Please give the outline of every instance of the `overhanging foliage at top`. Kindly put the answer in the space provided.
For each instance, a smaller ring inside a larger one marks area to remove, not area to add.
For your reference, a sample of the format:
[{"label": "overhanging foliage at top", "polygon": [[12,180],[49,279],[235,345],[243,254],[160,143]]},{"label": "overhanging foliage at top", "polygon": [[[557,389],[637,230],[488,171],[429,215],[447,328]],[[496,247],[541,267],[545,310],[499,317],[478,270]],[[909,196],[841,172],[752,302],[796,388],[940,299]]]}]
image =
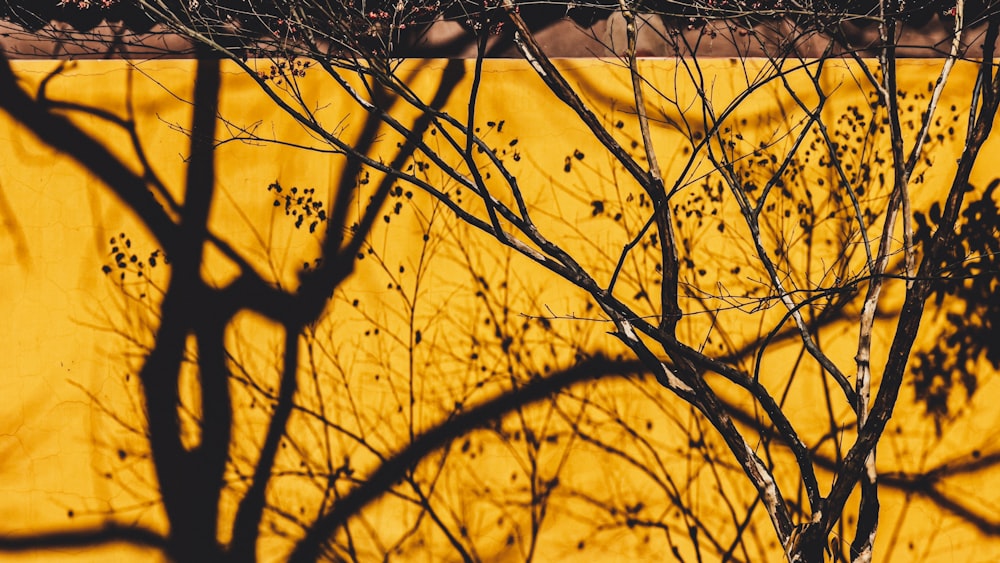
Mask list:
[{"label": "overhanging foliage at top", "polygon": [[[815,34],[870,55],[883,42],[873,30],[881,19],[892,20],[909,33],[902,56],[944,56],[955,26],[956,2],[952,0],[878,2],[874,0],[650,0],[623,3],[618,0],[416,0],[401,2],[390,0],[306,0],[287,2],[168,0],[25,0],[0,3],[0,20],[41,36],[54,27],[63,35],[100,33],[101,26],[113,28],[116,39],[128,44],[131,37],[181,25],[200,30],[224,47],[242,49],[250,56],[279,42],[300,41],[319,45],[333,56],[474,56],[478,35],[494,36],[486,56],[508,56],[517,54],[510,47],[513,34],[505,13],[507,3],[515,8],[533,31],[550,30],[552,37],[549,56],[608,56],[621,51],[608,39],[613,33],[609,21],[625,7],[646,16],[647,34],[660,35],[663,44],[682,36],[689,42],[692,33],[713,39],[721,35],[755,36],[749,48],[709,51],[702,45],[700,55],[719,56],[738,54],[758,55],[756,43],[779,43],[784,52],[816,57],[824,52],[817,47],[803,49],[802,43]],[[975,31],[998,12],[995,0],[962,2],[964,27]],[[660,49],[640,46],[640,55],[669,55],[685,51],[696,52],[697,48]],[[591,44],[574,35],[582,32],[594,40]],[[180,54],[184,46],[165,49]]]}]

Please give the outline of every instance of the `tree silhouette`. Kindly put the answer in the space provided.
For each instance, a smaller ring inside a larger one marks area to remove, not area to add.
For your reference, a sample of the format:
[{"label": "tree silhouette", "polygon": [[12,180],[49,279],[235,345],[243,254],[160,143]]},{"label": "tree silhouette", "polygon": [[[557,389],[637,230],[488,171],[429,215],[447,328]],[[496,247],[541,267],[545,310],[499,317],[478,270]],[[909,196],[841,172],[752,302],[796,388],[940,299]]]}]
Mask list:
[{"label": "tree silhouette", "polygon": [[[678,559],[697,558],[871,561],[880,519],[879,490],[918,494],[990,535],[997,525],[939,489],[948,478],[993,466],[993,453],[924,471],[876,470],[875,457],[909,376],[939,435],[953,413],[957,390],[972,398],[978,387],[975,365],[998,365],[991,343],[997,282],[995,182],[981,192],[969,186],[1000,101],[1000,77],[993,65],[998,23],[991,4],[915,11],[895,2],[767,9],[754,2],[616,4],[521,6],[511,1],[397,4],[302,2],[255,7],[238,3],[193,4],[143,0],[143,14],[195,44],[197,61],[183,198],[174,198],[148,165],[138,174],[62,113],[84,113],[126,130],[142,155],[134,123],[93,109],[25,90],[8,64],[3,67],[4,110],[42,140],[80,162],[136,213],[159,246],[139,250],[128,232],[112,238],[104,271],[145,318],[118,331],[142,356],[136,367],[145,437],[170,532],[112,525],[98,530],[4,540],[5,549],[127,541],[160,546],[176,560],[351,559],[429,554],[472,560],[535,557],[555,516],[588,518],[569,550],[599,550],[605,532],[627,536],[631,552],[650,555],[650,533]],[[291,279],[280,273],[267,237],[256,236],[272,270],[213,231],[210,216],[219,200],[216,151],[235,141],[289,146],[342,159],[331,190],[262,179],[259,197],[273,206],[277,223],[316,244]],[[513,43],[558,112],[586,134],[561,141],[558,161],[533,150],[507,116],[484,114],[485,54],[504,39]],[[608,11],[625,29],[607,36],[631,99],[604,101],[603,88],[549,57],[525,14],[542,9]],[[307,131],[309,143],[237,124],[220,112],[221,56],[255,82],[274,107]],[[440,21],[456,21],[477,50],[475,62],[449,61],[431,89],[413,85],[414,68],[394,56]],[[947,22],[950,36],[933,78],[901,79],[903,39],[917,21]],[[698,49],[715,38],[764,59],[737,63],[739,88],[722,95]],[[649,32],[678,55],[666,80],[637,58]],[[940,107],[955,65],[974,78],[967,110]],[[320,78],[363,117],[348,125],[327,118]],[[222,255],[237,273],[224,284],[205,279],[206,247]],[[940,346],[913,351],[923,321],[948,320]],[[368,358],[340,347],[347,318],[364,327]],[[547,292],[557,282],[583,304],[582,310],[549,306]],[[392,296],[371,305],[350,279],[384,284]],[[878,33],[862,46],[850,32],[860,17]],[[459,287],[472,301],[439,296],[438,287]],[[822,403],[803,408],[787,399],[804,392]],[[587,455],[611,464],[604,474],[585,467]],[[267,336],[247,321],[247,313],[268,320]],[[955,166],[932,162],[931,154],[959,155]],[[399,522],[387,531],[372,523],[376,514]],[[523,281],[529,263],[543,282]],[[851,339],[853,357],[843,355],[844,333]],[[819,43],[823,57],[802,57]],[[629,378],[582,384],[613,374]]]}]

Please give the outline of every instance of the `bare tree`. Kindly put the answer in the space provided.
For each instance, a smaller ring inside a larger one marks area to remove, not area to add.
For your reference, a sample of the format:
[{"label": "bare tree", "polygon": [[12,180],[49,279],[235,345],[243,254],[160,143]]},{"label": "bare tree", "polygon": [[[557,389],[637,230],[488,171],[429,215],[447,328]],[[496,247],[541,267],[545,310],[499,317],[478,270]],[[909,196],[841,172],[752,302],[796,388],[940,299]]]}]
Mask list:
[{"label": "bare tree", "polygon": [[[4,108],[45,141],[79,159],[140,215],[172,262],[152,340],[139,369],[151,455],[171,530],[167,538],[114,527],[90,538],[29,538],[17,545],[94,542],[108,536],[160,544],[177,560],[248,560],[263,556],[263,523],[288,540],[291,560],[354,559],[425,549],[437,538],[451,556],[478,561],[502,553],[473,514],[501,514],[504,542],[532,560],[550,514],[584,507],[603,516],[586,530],[657,530],[678,560],[690,552],[752,562],[783,552],[788,561],[870,561],[880,519],[879,490],[916,491],[985,530],[991,523],[902,471],[880,476],[874,459],[909,373],[940,433],[957,387],[974,394],[976,362],[1000,363],[987,343],[996,313],[996,206],[992,189],[973,191],[969,182],[1000,102],[994,54],[999,24],[990,4],[923,15],[895,1],[762,7],[756,2],[551,3],[477,2],[433,3],[298,2],[268,7],[141,0],[145,15],[195,44],[199,57],[185,197],[180,205],[156,179],[126,170],[102,145],[53,112],[85,110],[24,93],[6,68]],[[319,235],[317,259],[298,270],[298,286],[291,290],[209,230],[218,142],[294,143],[229,123],[228,132],[218,131],[219,55],[232,61],[312,137],[308,150],[336,154],[346,162],[328,202],[309,188],[273,183],[266,189],[298,229]],[[517,132],[480,108],[486,54],[505,40],[513,44],[557,102],[588,132],[601,157],[568,141],[564,163],[547,163],[549,175],[568,179],[559,193],[593,209],[587,225],[561,224],[537,197],[549,188],[521,181]],[[525,13],[551,8],[611,10],[601,42],[631,86],[626,108],[605,103],[542,47]],[[328,323],[349,305],[391,344],[379,361],[400,417],[378,432],[354,387],[358,374],[328,347],[336,338]],[[449,20],[464,26],[476,62],[448,62],[432,92],[412,88],[398,53]],[[495,242],[492,263],[527,261],[587,298],[587,311],[549,309],[539,296],[506,292],[513,266],[495,269],[462,242],[483,234]],[[920,91],[901,89],[900,58],[912,21],[923,16],[948,27],[934,79],[920,81]],[[582,452],[596,453],[646,480],[659,498],[660,516],[646,499],[601,494],[566,467]],[[447,260],[461,263],[480,300],[475,310],[455,313],[442,304],[422,310],[441,240],[453,241]],[[278,324],[280,358],[268,379],[225,339],[247,310]],[[399,295],[400,322],[389,322],[342,287],[364,262]],[[742,59],[736,95],[722,98],[701,54],[711,41],[727,42]],[[325,119],[309,82],[319,72],[366,116],[349,130]],[[419,237],[414,272],[395,262],[375,240],[406,210]],[[483,476],[454,482],[479,449],[507,448],[515,471],[505,489]],[[922,322],[936,309],[952,316],[946,348],[912,351]],[[939,107],[955,65],[977,65],[967,109]],[[240,274],[220,288],[201,279],[206,241],[237,265]],[[678,480],[665,436],[682,437],[705,463]],[[677,56],[667,80],[653,77],[638,56],[651,41]],[[364,510],[376,501],[385,511],[404,515],[404,534],[383,534],[367,525]],[[239,435],[250,425],[233,388],[265,407],[263,436]],[[613,174],[603,185],[566,186],[598,157]],[[309,510],[291,511],[280,496],[297,482],[315,487]],[[803,417],[785,398],[801,388],[816,390],[822,405]],[[642,424],[615,395],[643,397],[661,416]],[[690,496],[693,483],[710,483],[723,510],[700,510]],[[231,540],[220,542],[220,500],[236,495]],[[197,400],[179,395],[184,361],[197,362]],[[467,72],[472,76],[461,116],[444,108]],[[958,155],[957,165],[930,173],[930,151]],[[968,471],[996,462],[988,457],[926,474]],[[627,381],[570,387],[604,375],[638,373]],[[456,358],[446,334],[462,334],[471,352]],[[444,400],[420,398],[427,384],[448,388]],[[119,259],[106,268],[123,276],[138,267]],[[961,323],[947,310],[965,303],[972,321]],[[790,371],[775,365],[790,349],[799,355]],[[195,421],[197,440],[185,443],[185,415]],[[391,155],[378,140],[383,133],[398,141]],[[844,333],[852,339],[852,357],[842,354]],[[539,349],[559,364],[535,364]],[[610,233],[608,244],[587,237],[595,231]],[[481,399],[483,386],[499,390],[493,399]],[[471,496],[493,509],[468,508]],[[762,509],[772,531],[759,531]],[[661,514],[678,512],[674,525]]]}]

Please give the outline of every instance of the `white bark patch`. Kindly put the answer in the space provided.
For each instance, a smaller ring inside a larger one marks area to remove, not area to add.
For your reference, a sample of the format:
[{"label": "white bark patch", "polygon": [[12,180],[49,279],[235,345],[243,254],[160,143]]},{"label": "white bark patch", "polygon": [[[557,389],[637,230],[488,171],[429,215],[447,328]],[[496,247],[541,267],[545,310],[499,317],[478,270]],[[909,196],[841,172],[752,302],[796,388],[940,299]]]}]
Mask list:
[{"label": "white bark patch", "polygon": [[630,322],[626,320],[622,320],[621,325],[623,331],[628,338],[632,341],[637,341],[639,340]]},{"label": "white bark patch", "polygon": [[878,474],[876,469],[874,455],[869,454],[866,459],[866,464],[867,477],[870,483],[875,483],[877,479]]},{"label": "white bark patch", "polygon": [[[780,532],[777,516],[780,510],[777,489],[776,485],[768,470],[762,463],[748,443],[744,441],[744,446],[748,457],[748,461],[752,464],[752,469],[755,474],[753,477],[763,489],[763,499],[768,513],[775,526],[776,531]],[[783,539],[787,542],[788,538]]]},{"label": "white bark patch", "polygon": [[775,482],[771,477],[768,469],[764,466],[748,443],[744,443],[750,462],[752,463],[758,478],[764,486],[765,496],[765,501],[770,508],[778,505]]},{"label": "white bark patch", "polygon": [[[666,365],[661,362],[660,364],[666,376],[668,387],[675,391],[693,393],[694,389],[676,376]],[[638,342],[639,339],[630,322],[626,320],[622,320],[620,324],[623,332],[628,339],[633,342]]]},{"label": "white bark patch", "polygon": [[523,55],[531,65],[536,72],[543,78],[547,77],[547,73],[538,60],[523,43],[523,39],[520,32],[515,32],[514,39],[515,43],[519,46]]},{"label": "white bark patch", "polygon": [[661,365],[667,377],[668,382],[672,389],[675,389],[691,393],[694,392],[693,388],[688,385],[680,379],[665,365],[661,363]]},{"label": "white bark patch", "polygon": [[862,551],[858,555],[856,558],[854,558],[852,563],[871,563],[872,559],[872,552],[871,543],[868,543]]}]

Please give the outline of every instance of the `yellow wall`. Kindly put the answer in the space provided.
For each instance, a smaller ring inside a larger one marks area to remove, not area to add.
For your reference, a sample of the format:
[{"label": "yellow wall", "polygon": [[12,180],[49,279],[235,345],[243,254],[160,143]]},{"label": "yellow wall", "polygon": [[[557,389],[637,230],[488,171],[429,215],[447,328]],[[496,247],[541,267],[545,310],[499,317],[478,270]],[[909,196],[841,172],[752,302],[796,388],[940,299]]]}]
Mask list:
[{"label": "yellow wall", "polygon": [[[93,524],[107,518],[164,527],[145,445],[135,376],[142,348],[150,344],[164,267],[106,275],[112,238],[124,232],[142,260],[158,247],[131,212],[80,167],[36,140],[8,116],[0,116],[0,190],[6,237],[0,238],[0,307],[10,320],[0,325],[0,534]],[[444,208],[419,192],[390,199],[390,222],[379,222],[355,276],[337,292],[324,319],[306,340],[300,402],[364,437],[372,450],[388,455],[405,443],[410,424],[417,431],[442,420],[458,401],[471,405],[509,386],[511,380],[568,364],[577,351],[620,351],[581,293],[456,221]],[[631,530],[592,505],[642,506],[640,516],[666,524],[690,556],[684,523],[664,493],[668,476],[723,545],[736,533],[725,500],[738,512],[755,497],[744,476],[729,463],[714,476],[688,438],[703,431],[719,459],[729,460],[711,429],[651,382],[605,382],[574,391],[557,404],[589,437],[631,452],[638,465],[632,467],[575,434],[551,404],[506,420],[507,435],[482,430],[421,467],[419,476],[429,479],[439,461],[444,467],[434,498],[446,521],[463,522],[484,560],[521,560],[528,545],[526,529],[513,527],[511,515],[522,515],[527,447],[514,433],[527,427],[551,437],[538,452],[543,479],[560,478],[536,553],[540,560],[662,560],[668,541],[660,529]],[[639,192],[570,111],[554,100],[525,62],[496,60],[486,63],[476,122],[515,174],[536,220],[605,283],[611,276],[613,261],[647,211],[637,206]],[[314,189],[324,202],[337,184],[343,159],[275,144],[231,141],[220,145],[212,229],[277,283],[294,288],[297,269],[318,254],[317,237],[291,225],[266,189],[269,182]],[[48,85],[49,97],[135,115],[137,131],[154,170],[179,198],[184,175],[193,61],[89,61],[74,63]],[[883,472],[916,472],[990,452],[1000,420],[996,373],[983,369],[978,393],[937,436],[906,388],[878,456]],[[695,267],[681,272],[686,281],[735,296],[753,291],[760,276],[731,199],[706,203],[702,186],[712,167],[701,158],[674,199]],[[931,501],[885,489],[878,561],[972,561],[1000,551],[1000,543]],[[275,107],[239,69],[225,65],[221,135],[246,134],[322,147]],[[643,74],[677,106],[653,98],[649,105],[665,177],[675,179],[687,158],[687,137],[670,125],[699,119],[690,104],[696,96],[673,61],[642,61]],[[608,60],[565,61],[558,65],[620,140],[638,139],[627,74]],[[778,80],[760,89],[732,120],[734,149],[743,155],[763,141],[782,149],[802,118]],[[690,344],[738,348],[772,327],[783,312],[745,307],[687,318],[680,328]],[[349,458],[359,474],[373,466],[375,456],[340,433],[328,433],[300,411],[291,426],[302,451],[283,454],[282,468]],[[231,354],[263,388],[274,383],[281,333],[257,319],[241,315],[230,331]],[[325,123],[356,139],[364,115],[332,82],[313,69],[299,83]],[[786,411],[811,444],[829,429],[818,375],[806,364],[791,383]],[[243,486],[236,474],[264,434],[260,395],[234,382],[238,410],[232,486],[223,499],[231,508]],[[797,284],[815,283],[842,251],[831,221],[817,227],[813,246],[800,239],[787,250]],[[416,512],[396,500],[387,500],[366,511],[356,542],[371,555],[396,540]],[[992,521],[998,505],[995,469],[952,477],[941,489]],[[716,107],[722,107],[767,68],[763,61],[703,63]],[[852,65],[834,60],[821,81],[833,97],[824,113],[832,123],[852,105],[868,106]],[[913,194],[917,209],[943,193],[959,146],[953,136],[928,146],[931,165]],[[321,495],[312,479],[303,476],[279,478],[270,492],[286,509],[314,515]],[[424,522],[414,540],[403,543],[398,558],[429,561],[456,557],[432,524]],[[400,73],[419,95],[430,97],[448,67],[445,61],[406,61]],[[856,345],[856,322],[831,324],[821,338],[848,372]],[[137,167],[127,135],[95,117],[75,114],[73,119]],[[800,348],[787,344],[765,357],[762,379],[777,390],[788,380]],[[619,287],[626,298],[652,286],[654,261],[642,255],[626,263]],[[750,561],[778,558],[769,521],[758,508],[749,531]],[[941,65],[933,61],[902,61],[901,91],[922,93]],[[960,64],[940,107],[967,107],[975,69]],[[836,208],[816,182],[831,175],[812,162],[792,190],[812,189],[819,216]],[[445,107],[457,116],[465,115],[473,62],[459,62],[465,73]],[[27,84],[36,85],[57,63],[17,62],[14,69]],[[797,191],[773,211],[785,233],[795,234]],[[218,254],[210,253],[204,274],[222,285],[233,271]],[[989,158],[997,146],[991,141],[972,181],[979,189],[997,175]],[[477,205],[431,166],[426,176],[474,211]],[[371,152],[389,161],[394,155],[396,138],[386,131]],[[263,553],[275,558],[290,546],[280,535],[268,533]],[[720,307],[723,301],[686,296],[681,305],[690,311]],[[832,411],[845,426],[852,422],[848,405],[834,399]],[[38,557],[94,558],[94,552],[67,550]],[[721,394],[738,404],[747,399],[718,381]],[[806,76],[791,74],[794,91],[808,92]],[[393,114],[408,124],[417,114],[398,105]],[[887,332],[877,334],[876,359],[885,355]],[[636,297],[637,311],[654,315],[657,308]],[[933,344],[936,329],[928,323],[922,343]],[[768,176],[748,159],[741,171]],[[113,552],[123,562],[140,556],[128,550]],[[412,418],[405,404],[411,390],[417,398]],[[869,204],[876,213],[881,202],[874,186]],[[640,429],[644,445],[622,425]],[[298,533],[278,518],[278,528]],[[420,330],[421,344],[408,345]]]}]

